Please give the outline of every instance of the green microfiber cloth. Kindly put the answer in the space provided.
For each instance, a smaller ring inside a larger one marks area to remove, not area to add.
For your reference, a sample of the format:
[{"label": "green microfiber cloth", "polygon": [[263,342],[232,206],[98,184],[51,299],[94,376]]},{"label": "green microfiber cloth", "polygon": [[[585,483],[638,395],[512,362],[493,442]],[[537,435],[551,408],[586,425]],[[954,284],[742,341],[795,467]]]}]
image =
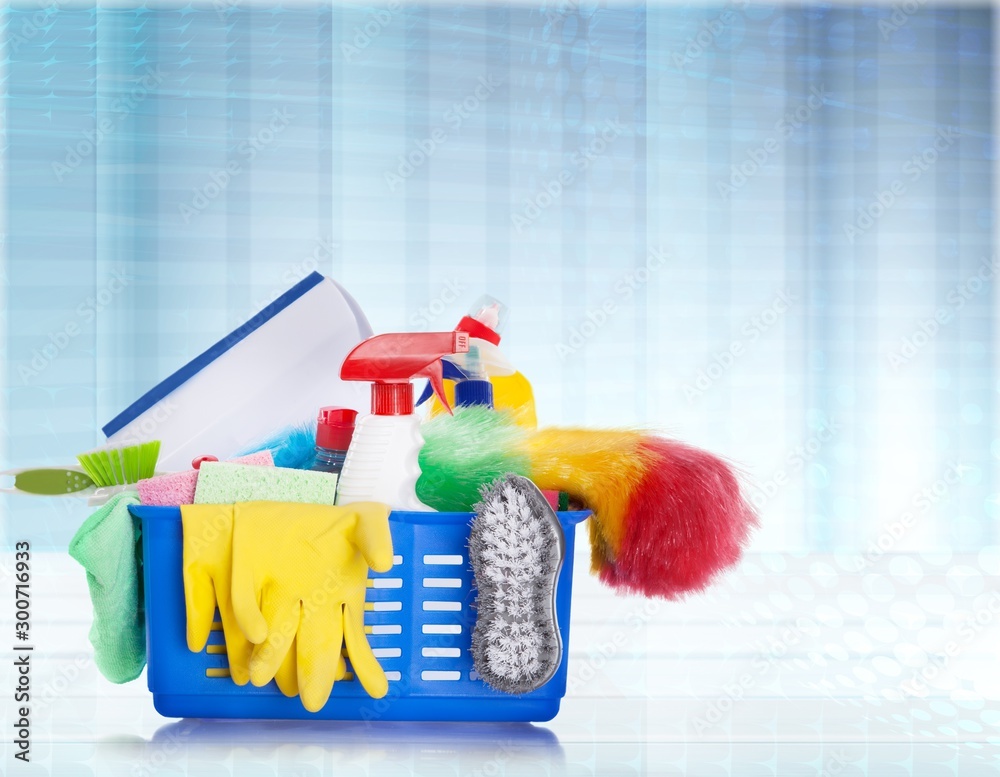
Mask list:
[{"label": "green microfiber cloth", "polygon": [[109,681],[120,684],[136,679],[141,673],[146,661],[145,618],[143,600],[141,558],[141,523],[131,516],[127,507],[141,503],[136,493],[128,491],[115,495],[84,522],[69,544],[69,554],[84,567],[95,616],[89,637],[95,652],[95,662],[99,670]]}]

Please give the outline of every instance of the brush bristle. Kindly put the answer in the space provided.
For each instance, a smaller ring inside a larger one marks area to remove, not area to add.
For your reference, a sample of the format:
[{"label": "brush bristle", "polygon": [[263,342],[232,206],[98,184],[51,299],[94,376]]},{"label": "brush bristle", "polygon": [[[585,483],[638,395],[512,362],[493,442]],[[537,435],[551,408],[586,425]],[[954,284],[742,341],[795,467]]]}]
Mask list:
[{"label": "brush bristle", "polygon": [[511,474],[482,489],[482,502],[476,505],[476,516],[470,534],[470,557],[478,590],[477,619],[472,641],[475,668],[489,686],[507,693],[522,694],[538,688],[550,679],[561,661],[561,643],[552,603],[562,557],[561,528],[545,499],[528,480]]},{"label": "brush bristle", "polygon": [[137,483],[141,479],[153,477],[160,449],[160,440],[144,442],[136,442],[130,441],[101,447],[78,455],[77,459],[81,466],[99,488]]}]

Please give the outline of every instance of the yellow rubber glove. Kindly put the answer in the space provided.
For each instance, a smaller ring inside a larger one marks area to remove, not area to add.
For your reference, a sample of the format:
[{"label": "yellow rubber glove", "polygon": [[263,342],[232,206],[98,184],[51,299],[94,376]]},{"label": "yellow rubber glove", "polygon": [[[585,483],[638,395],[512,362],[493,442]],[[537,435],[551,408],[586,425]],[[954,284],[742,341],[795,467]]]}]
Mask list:
[{"label": "yellow rubber glove", "polygon": [[388,692],[388,682],[368,643],[364,629],[364,609],[369,567],[379,572],[390,571],[394,559],[388,521],[389,506],[364,502],[340,506],[256,502],[235,505],[233,552],[232,604],[240,629],[255,644],[250,661],[250,681],[263,686],[292,651],[296,654],[298,686],[304,708],[314,713],[327,703],[343,661],[341,653],[344,643],[357,678],[372,697],[381,698]]},{"label": "yellow rubber glove", "polygon": [[[291,647],[274,676],[276,684],[285,696],[292,697],[299,695],[297,673],[297,651],[293,640]],[[341,654],[336,670],[335,679],[340,680],[346,676],[346,661]],[[264,680],[260,685],[265,685],[269,680]],[[251,651],[254,643],[250,643]]]},{"label": "yellow rubber glove", "polygon": [[[231,568],[233,533],[233,505],[181,505],[183,536],[183,574],[187,620],[187,645],[192,652],[200,653],[205,649],[213,623],[216,606],[220,611],[231,678],[238,685],[243,686],[250,680],[250,661],[254,645],[248,640],[238,626],[231,602]],[[298,695],[296,656],[292,651],[273,677],[286,697]]]}]

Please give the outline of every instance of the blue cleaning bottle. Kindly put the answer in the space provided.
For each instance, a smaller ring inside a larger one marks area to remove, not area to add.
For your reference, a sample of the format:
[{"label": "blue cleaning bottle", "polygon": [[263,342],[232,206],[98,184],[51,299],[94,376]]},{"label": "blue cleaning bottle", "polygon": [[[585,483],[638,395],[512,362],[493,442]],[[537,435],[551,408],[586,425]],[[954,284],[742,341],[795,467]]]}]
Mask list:
[{"label": "blue cleaning bottle", "polygon": [[457,367],[462,376],[456,379],[454,390],[455,403],[457,407],[476,406],[487,406],[492,409],[494,407],[493,386],[488,377],[487,372],[482,362],[479,347],[472,344]]}]

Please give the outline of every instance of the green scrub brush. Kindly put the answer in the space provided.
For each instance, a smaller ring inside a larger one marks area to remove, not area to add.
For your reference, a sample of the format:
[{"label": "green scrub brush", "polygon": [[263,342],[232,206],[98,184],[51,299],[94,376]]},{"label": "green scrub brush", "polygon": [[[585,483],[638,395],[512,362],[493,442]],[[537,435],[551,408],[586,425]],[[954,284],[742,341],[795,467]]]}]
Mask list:
[{"label": "green scrub brush", "polygon": [[482,488],[482,501],[476,505],[476,515],[470,532],[469,549],[478,594],[476,623],[472,640],[472,650],[475,669],[489,686],[505,693],[524,694],[542,687],[554,676],[562,660],[563,646],[556,618],[555,598],[559,574],[565,553],[565,538],[558,518],[544,496],[529,479],[513,474],[507,475]]},{"label": "green scrub brush", "polygon": [[64,467],[40,468],[29,468],[10,470],[0,473],[0,478],[13,478],[13,482],[8,486],[0,488],[0,493],[18,493],[41,496],[80,496],[85,490],[89,495],[95,488],[95,483],[82,469],[74,465]]},{"label": "green scrub brush", "polygon": [[13,481],[12,485],[0,487],[0,493],[14,493],[53,497],[89,497],[90,506],[103,505],[112,494],[131,489],[139,480],[153,477],[159,453],[160,441],[140,442],[128,442],[102,447],[76,456],[80,466],[72,465],[61,467],[24,468],[0,472],[0,478],[11,477]]},{"label": "green scrub brush", "polygon": [[80,465],[93,481],[97,487],[91,496],[88,503],[92,506],[104,504],[112,495],[134,489],[139,480],[153,477],[160,450],[160,440],[154,440],[147,442],[125,442],[101,447],[77,456]]},{"label": "green scrub brush", "polygon": [[141,479],[151,478],[154,474],[160,448],[160,441],[136,443],[124,443],[101,447],[77,456],[79,463],[98,487],[105,488],[135,484]]}]

